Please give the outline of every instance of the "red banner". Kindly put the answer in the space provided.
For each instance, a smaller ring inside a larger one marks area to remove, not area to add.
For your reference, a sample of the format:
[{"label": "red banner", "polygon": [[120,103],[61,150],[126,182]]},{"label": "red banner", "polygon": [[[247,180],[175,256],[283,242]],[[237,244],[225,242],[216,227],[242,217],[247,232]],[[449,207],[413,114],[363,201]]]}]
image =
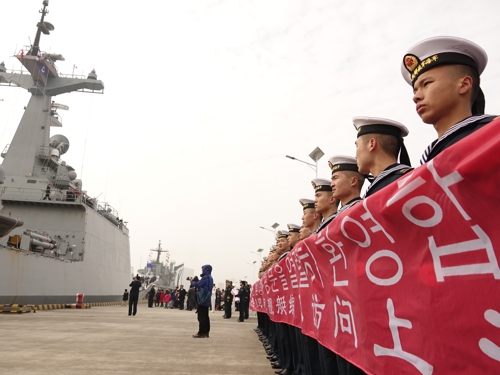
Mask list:
[{"label": "red banner", "polygon": [[439,156],[377,193],[342,213],[321,232],[301,242],[282,260],[269,269],[253,289],[250,307],[254,310],[267,313],[273,321],[292,324],[370,374],[465,374],[500,374],[500,164],[500,120],[496,120],[443,152]]}]

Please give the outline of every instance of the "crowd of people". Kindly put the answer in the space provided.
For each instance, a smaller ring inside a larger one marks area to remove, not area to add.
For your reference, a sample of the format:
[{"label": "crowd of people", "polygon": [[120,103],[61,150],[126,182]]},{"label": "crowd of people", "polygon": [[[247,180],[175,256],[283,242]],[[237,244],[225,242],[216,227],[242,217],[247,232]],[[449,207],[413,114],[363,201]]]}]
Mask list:
[{"label": "crowd of people", "polygon": [[[311,199],[300,199],[302,214],[302,225],[288,224],[288,230],[278,231],[277,243],[266,257],[259,272],[259,278],[273,265],[283,259],[298,242],[322,231],[341,213],[411,172],[412,168],[403,140],[410,133],[404,125],[394,120],[372,117],[356,117],[352,120],[357,133],[352,135],[356,145],[356,156],[334,156],[328,160],[332,178],[324,179],[317,178],[312,181]],[[430,144],[422,155],[421,164],[429,162],[446,149],[494,120],[496,116],[484,114],[485,100],[479,84],[480,76],[486,65],[487,55],[481,47],[467,40],[451,37],[439,37],[425,40],[415,45],[404,55],[401,68],[404,78],[413,90],[413,100],[418,114],[424,123],[432,125],[438,138]],[[269,315],[259,312],[257,333],[277,374],[349,375],[366,374],[361,369],[322,345],[312,337],[303,334],[299,328],[287,324],[274,322]],[[362,198],[361,191],[366,179],[370,184]]]}]

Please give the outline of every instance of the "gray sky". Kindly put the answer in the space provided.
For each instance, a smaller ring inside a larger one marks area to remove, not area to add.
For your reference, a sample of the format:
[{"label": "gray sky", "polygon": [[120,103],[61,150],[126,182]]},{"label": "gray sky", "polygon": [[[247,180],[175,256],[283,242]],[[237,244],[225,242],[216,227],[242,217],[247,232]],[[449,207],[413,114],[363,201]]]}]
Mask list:
[{"label": "gray sky", "polygon": [[[435,137],[432,127],[421,122],[412,103],[412,91],[400,74],[400,63],[406,50],[421,39],[444,34],[463,37],[480,44],[490,56],[482,81],[487,113],[500,114],[500,96],[493,84],[500,82],[500,51],[498,47],[500,2],[494,0],[414,1],[312,1],[308,0],[216,1],[73,1],[51,0],[47,20],[56,26],[50,37],[42,35],[41,50],[63,54],[67,61],[58,63],[60,72],[86,74],[94,68],[105,84],[105,95],[74,93],[54,98],[57,102],[70,105],[70,112],[61,112],[64,128],[51,130],[68,136],[71,146],[64,159],[76,169],[87,193],[111,204],[129,224],[132,264],[136,270],[160,240],[171,252],[171,259],[198,271],[203,263],[213,264],[215,281],[246,276],[254,282],[252,262],[260,257],[250,252],[273,244],[273,234],[258,227],[300,222],[301,210],[297,199],[314,195],[310,182],[315,175],[306,165],[284,158],[288,154],[310,162],[308,155],[317,145],[326,153],[319,165],[319,177],[329,177],[327,159],[334,154],[354,155],[355,132],[351,119],[355,116],[380,116],[403,122],[411,131],[406,143],[413,165],[417,165],[421,152]],[[42,0],[4,1],[2,7],[0,58],[10,68],[20,69],[21,64],[11,56],[34,38]],[[0,149],[11,141],[30,95],[19,88],[0,88]]]}]

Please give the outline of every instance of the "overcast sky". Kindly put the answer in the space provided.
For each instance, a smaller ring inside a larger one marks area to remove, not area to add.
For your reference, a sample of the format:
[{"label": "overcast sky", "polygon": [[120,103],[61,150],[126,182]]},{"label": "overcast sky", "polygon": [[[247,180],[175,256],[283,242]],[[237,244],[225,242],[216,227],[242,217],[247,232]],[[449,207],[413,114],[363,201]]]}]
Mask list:
[{"label": "overcast sky", "polygon": [[[56,27],[49,37],[42,34],[41,47],[44,51],[63,54],[66,60],[57,64],[62,73],[88,74],[94,68],[105,85],[104,95],[74,93],[55,97],[56,102],[69,105],[69,112],[61,112],[64,128],[52,128],[52,135],[60,133],[68,137],[72,146],[63,158],[76,169],[87,193],[111,204],[129,224],[132,266],[136,269],[145,264],[149,249],[156,247],[159,239],[171,253],[171,259],[198,271],[202,264],[211,263],[215,280],[247,278],[254,282],[252,263],[260,257],[250,252],[262,248],[269,250],[274,234],[258,228],[278,222],[283,229],[287,223],[301,223],[300,197],[314,197],[310,182],[316,173],[304,164],[285,158],[287,154],[310,162],[308,155],[317,145],[326,153],[319,165],[319,177],[329,177],[328,158],[337,154],[354,155],[355,131],[351,122],[353,116],[380,116],[403,122],[411,131],[406,143],[413,165],[417,165],[421,152],[436,137],[432,127],[421,122],[412,103],[412,89],[401,77],[400,64],[404,54],[412,45],[425,38],[442,35],[460,36],[474,41],[486,50],[490,59],[482,78],[487,113],[500,114],[500,95],[494,85],[500,81],[499,21],[500,4],[497,0],[403,1],[260,0],[256,1],[73,1],[51,0],[47,20]],[[12,55],[34,38],[42,0],[2,1],[0,56],[9,69],[20,69],[21,65]],[[0,149],[11,141],[30,95],[20,88],[0,88]]]}]

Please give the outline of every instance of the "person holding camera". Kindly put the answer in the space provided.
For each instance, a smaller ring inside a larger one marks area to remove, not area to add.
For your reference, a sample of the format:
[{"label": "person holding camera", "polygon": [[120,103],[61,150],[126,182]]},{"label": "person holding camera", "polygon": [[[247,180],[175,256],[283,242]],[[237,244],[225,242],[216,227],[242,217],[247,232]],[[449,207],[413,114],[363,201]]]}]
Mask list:
[{"label": "person holding camera", "polygon": [[137,312],[137,305],[139,296],[139,292],[141,285],[140,278],[137,274],[134,278],[130,285],[129,304],[129,309],[128,316],[133,315],[135,316]]},{"label": "person holding camera", "polygon": [[213,279],[211,275],[212,269],[212,265],[204,265],[202,268],[201,278],[198,282],[191,280],[191,285],[197,288],[196,297],[198,318],[199,324],[199,329],[197,334],[193,335],[193,338],[202,338],[209,337],[210,326],[209,313],[209,308],[211,303],[211,299],[213,284]]}]

